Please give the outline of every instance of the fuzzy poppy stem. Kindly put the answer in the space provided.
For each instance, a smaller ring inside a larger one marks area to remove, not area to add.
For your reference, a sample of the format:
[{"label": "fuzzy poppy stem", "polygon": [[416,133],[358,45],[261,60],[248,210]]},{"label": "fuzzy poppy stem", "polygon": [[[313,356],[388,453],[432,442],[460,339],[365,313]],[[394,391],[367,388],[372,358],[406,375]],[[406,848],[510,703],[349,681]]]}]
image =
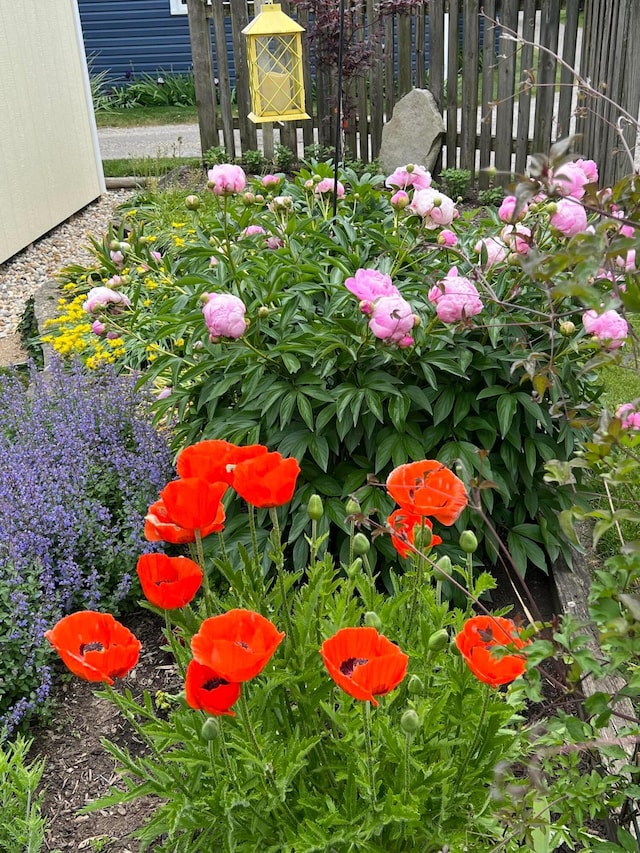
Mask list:
[{"label": "fuzzy poppy stem", "polygon": [[[407,626],[407,638],[411,637],[412,627],[417,607],[418,599],[424,579],[425,557],[424,553],[421,549],[418,553],[418,558],[415,576],[409,607],[409,614]],[[424,531],[424,517],[422,523],[422,528]]]},{"label": "fuzzy poppy stem", "polygon": [[248,514],[249,526],[251,538],[254,562],[257,568],[259,568],[259,557],[257,536],[256,529],[255,507],[250,502],[248,505]]},{"label": "fuzzy poppy stem", "polygon": [[243,723],[252,746],[257,757],[262,764],[264,764],[264,755],[258,743],[255,731],[252,724],[247,701],[244,691],[240,693],[239,708]]},{"label": "fuzzy poppy stem", "polygon": [[405,736],[404,763],[404,793],[405,803],[407,802],[410,794],[410,758],[411,744],[413,739],[413,735],[406,731]]},{"label": "fuzzy poppy stem", "polygon": [[278,581],[282,600],[286,634],[290,642],[293,638],[293,628],[287,600],[287,596],[284,575],[284,554],[281,539],[281,535],[276,508],[272,506],[269,510],[270,517],[273,525],[273,538],[274,552],[273,556],[276,565]]},{"label": "fuzzy poppy stem", "polygon": [[366,756],[369,780],[370,794],[371,803],[375,803],[376,799],[375,774],[371,734],[370,702],[367,700],[362,703],[363,724]]},{"label": "fuzzy poppy stem", "polygon": [[202,584],[204,591],[206,613],[211,616],[214,614],[214,604],[205,563],[202,541],[200,530],[195,529],[195,539],[197,558],[198,563],[203,573],[203,579]]}]

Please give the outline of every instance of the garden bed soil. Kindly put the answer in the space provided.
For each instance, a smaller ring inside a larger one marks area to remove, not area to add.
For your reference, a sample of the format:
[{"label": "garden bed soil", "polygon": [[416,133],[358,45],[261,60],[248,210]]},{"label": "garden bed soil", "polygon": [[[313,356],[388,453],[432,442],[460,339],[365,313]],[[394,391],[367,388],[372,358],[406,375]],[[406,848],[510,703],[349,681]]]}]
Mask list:
[{"label": "garden bed soil", "polygon": [[[43,812],[47,825],[44,851],[108,851],[112,853],[138,853],[139,845],[130,835],[152,815],[158,803],[152,796],[82,815],[77,812],[92,801],[107,794],[112,786],[119,783],[113,760],[101,745],[101,738],[106,738],[135,754],[142,752],[142,743],[111,702],[95,695],[97,686],[69,676],[61,670],[54,696],[55,707],[54,716],[49,725],[35,732],[31,755],[46,759],[42,785],[44,793]],[[153,696],[157,690],[176,692],[181,686],[172,657],[163,651],[162,620],[148,611],[141,610],[120,619],[141,639],[142,647],[139,663],[126,679],[126,685],[137,698],[147,689]]]}]

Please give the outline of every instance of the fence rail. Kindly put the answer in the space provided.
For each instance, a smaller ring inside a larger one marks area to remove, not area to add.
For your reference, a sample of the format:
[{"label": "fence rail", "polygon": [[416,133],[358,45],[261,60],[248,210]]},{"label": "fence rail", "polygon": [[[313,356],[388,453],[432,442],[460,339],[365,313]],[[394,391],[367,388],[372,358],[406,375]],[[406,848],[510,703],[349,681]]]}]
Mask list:
[{"label": "fence rail", "polygon": [[[629,87],[628,109],[637,114],[640,97],[640,73],[628,88],[616,63],[616,38],[623,39],[628,69],[638,71],[638,53],[631,48],[640,38],[640,14],[631,0],[587,0],[584,14],[576,0],[430,0],[405,12],[381,17],[377,0],[347,0],[347,40],[351,51],[369,47],[370,58],[353,74],[345,73],[342,97],[343,118],[342,137],[351,158],[369,162],[379,156],[383,124],[391,117],[395,102],[414,87],[430,89],[445,119],[446,133],[440,166],[467,169],[486,186],[494,166],[505,184],[513,172],[523,172],[530,151],[547,151],[552,142],[576,130],[576,110],[583,113],[572,68],[581,68],[583,76],[606,87],[610,77],[615,76],[617,96],[623,104]],[[249,111],[248,75],[239,71],[246,66],[246,49],[241,31],[261,4],[240,0],[229,5],[213,4],[219,101],[216,133],[229,152],[237,156],[249,149],[261,148],[270,155],[275,139],[301,155],[303,147],[315,142],[327,147],[333,144],[337,98],[336,69],[319,51],[307,5],[297,0],[281,0],[282,9],[305,26],[304,59],[308,121],[260,128],[259,133],[246,117]],[[582,153],[603,160],[615,147],[615,131],[599,135],[588,121]],[[226,65],[224,31],[231,26],[237,80],[233,90]],[[599,28],[605,20],[611,40],[603,44]],[[232,121],[232,99],[237,98],[238,120]]]}]

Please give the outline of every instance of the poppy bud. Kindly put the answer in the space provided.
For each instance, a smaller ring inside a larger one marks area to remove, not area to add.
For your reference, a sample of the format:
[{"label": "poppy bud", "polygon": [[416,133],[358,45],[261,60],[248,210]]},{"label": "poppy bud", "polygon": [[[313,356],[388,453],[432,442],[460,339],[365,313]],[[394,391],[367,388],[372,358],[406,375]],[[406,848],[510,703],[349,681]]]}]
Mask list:
[{"label": "poppy bud", "polygon": [[346,511],[348,515],[354,515],[359,514],[361,509],[360,505],[358,501],[350,497],[346,504]]},{"label": "poppy bud", "polygon": [[468,554],[472,554],[477,550],[478,544],[477,538],[472,530],[464,530],[461,534],[459,540],[459,544],[463,551]]},{"label": "poppy bud", "polygon": [[382,627],[382,621],[376,612],[372,611],[367,611],[364,615],[364,619],[363,619],[365,626],[374,628],[378,631],[380,631]]},{"label": "poppy bud", "polygon": [[414,709],[408,709],[403,714],[400,721],[400,726],[405,733],[412,735],[418,731],[420,727],[420,721],[418,715]]},{"label": "poppy bud", "polygon": [[214,717],[209,717],[202,725],[200,734],[202,739],[206,741],[214,741],[219,735],[219,726],[218,722]]},{"label": "poppy bud", "polygon": [[313,494],[309,499],[307,507],[307,513],[310,519],[317,521],[321,519],[324,513],[324,510],[322,500],[319,495]]},{"label": "poppy bud", "polygon": [[436,563],[437,569],[441,569],[439,573],[436,569],[436,578],[442,573],[447,576],[451,574],[452,565],[450,559],[447,555],[443,555],[445,556],[440,557]]},{"label": "poppy bud", "polygon": [[353,539],[353,550],[356,555],[359,556],[365,555],[370,549],[370,543],[367,537],[362,533],[357,533]]},{"label": "poppy bud", "polygon": [[362,560],[359,556],[353,562],[347,569],[347,574],[352,578],[356,577],[360,573],[362,569]]},{"label": "poppy bud", "polygon": [[185,197],[185,206],[188,208],[186,209],[195,210],[200,206],[200,198],[196,195],[192,194]]},{"label": "poppy bud", "polygon": [[428,648],[430,652],[438,652],[443,650],[449,644],[449,636],[447,630],[443,628],[435,632],[429,637],[428,644]]},{"label": "poppy bud", "polygon": [[430,548],[433,540],[433,535],[431,530],[425,523],[424,527],[416,527],[415,532],[415,544],[418,549],[424,551]]},{"label": "poppy bud", "polygon": [[407,685],[407,689],[410,694],[415,695],[422,695],[424,691],[424,685],[420,677],[414,674],[409,679]]}]

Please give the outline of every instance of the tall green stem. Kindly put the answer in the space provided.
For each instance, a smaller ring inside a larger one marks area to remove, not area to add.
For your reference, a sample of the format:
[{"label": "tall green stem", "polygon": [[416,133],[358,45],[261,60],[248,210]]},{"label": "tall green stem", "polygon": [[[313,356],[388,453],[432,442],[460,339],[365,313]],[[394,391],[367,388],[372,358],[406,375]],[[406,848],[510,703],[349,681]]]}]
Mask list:
[{"label": "tall green stem", "polygon": [[203,573],[203,584],[205,603],[205,607],[207,615],[212,616],[214,613],[214,603],[204,559],[204,554],[201,533],[197,528],[195,531],[195,542],[196,546],[197,560]]},{"label": "tall green stem", "polygon": [[[418,552],[417,563],[414,584],[412,591],[409,607],[409,614],[407,626],[407,638],[410,639],[419,596],[421,592],[424,579],[425,556],[421,548]],[[424,528],[424,520],[423,525]]]},{"label": "tall green stem", "polygon": [[251,720],[250,713],[246,697],[243,690],[240,695],[239,706],[241,717],[250,742],[256,755],[262,764],[264,765],[264,755],[258,743],[254,728]]},{"label": "tall green stem", "polygon": [[410,754],[413,737],[411,733],[407,732],[405,736],[404,763],[404,791],[405,805],[408,800],[410,793]]},{"label": "tall green stem", "polygon": [[273,525],[273,535],[274,557],[277,573],[278,582],[280,590],[286,634],[289,639],[289,647],[290,649],[293,638],[293,628],[287,599],[287,595],[284,574],[284,554],[281,541],[281,534],[277,514],[277,509],[273,507],[269,511],[271,520]]},{"label": "tall green stem", "polygon": [[454,793],[457,793],[466,772],[467,767],[479,742],[489,701],[490,693],[492,689],[489,685],[485,685],[483,701],[479,718],[475,728],[473,738],[458,772],[457,776],[457,780]]},{"label": "tall green stem", "polygon": [[248,514],[249,526],[251,538],[254,564],[259,568],[259,557],[257,536],[256,527],[255,508],[252,504],[248,504]]},{"label": "tall green stem", "polygon": [[370,799],[373,804],[376,800],[375,774],[371,733],[370,701],[364,701],[362,704],[363,724],[366,756],[369,780],[370,794]]}]

